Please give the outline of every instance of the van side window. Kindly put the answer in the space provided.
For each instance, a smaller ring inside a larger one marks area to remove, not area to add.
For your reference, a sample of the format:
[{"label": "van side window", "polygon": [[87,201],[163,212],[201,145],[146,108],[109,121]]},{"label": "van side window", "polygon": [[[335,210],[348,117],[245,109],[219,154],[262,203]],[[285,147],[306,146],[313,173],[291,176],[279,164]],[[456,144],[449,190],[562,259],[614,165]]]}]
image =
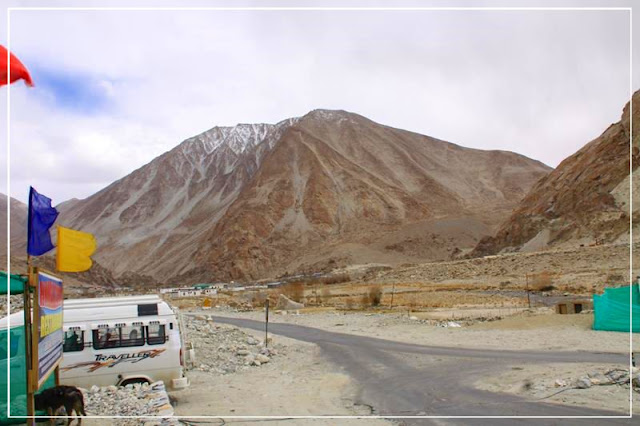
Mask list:
[{"label": "van side window", "polygon": [[118,327],[93,330],[93,345],[94,349],[105,349],[122,347],[143,346],[144,344],[143,326],[121,326],[123,327]]},{"label": "van side window", "polygon": [[147,328],[147,343],[150,345],[156,345],[165,343],[166,339],[165,330],[165,325],[155,324],[150,324]]},{"label": "van side window", "polygon": [[84,331],[72,330],[65,331],[63,347],[63,352],[76,352],[84,350]]},{"label": "van side window", "polygon": [[119,346],[120,341],[119,330],[115,328],[104,328],[102,329],[93,330],[93,348],[96,349],[114,348]]},{"label": "van side window", "polygon": [[120,346],[124,347],[137,346],[144,346],[143,326],[128,326],[120,328],[121,335]]}]

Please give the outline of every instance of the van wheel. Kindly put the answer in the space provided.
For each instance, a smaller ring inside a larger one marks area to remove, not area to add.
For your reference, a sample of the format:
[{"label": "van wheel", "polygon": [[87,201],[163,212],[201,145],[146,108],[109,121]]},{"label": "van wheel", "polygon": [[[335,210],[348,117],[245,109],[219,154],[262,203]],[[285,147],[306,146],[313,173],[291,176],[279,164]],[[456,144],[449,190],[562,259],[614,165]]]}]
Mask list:
[{"label": "van wheel", "polygon": [[134,384],[138,383],[141,384],[145,383],[149,384],[150,383],[149,380],[141,378],[134,378],[130,379],[126,379],[119,385],[123,387],[128,385],[130,384]]}]

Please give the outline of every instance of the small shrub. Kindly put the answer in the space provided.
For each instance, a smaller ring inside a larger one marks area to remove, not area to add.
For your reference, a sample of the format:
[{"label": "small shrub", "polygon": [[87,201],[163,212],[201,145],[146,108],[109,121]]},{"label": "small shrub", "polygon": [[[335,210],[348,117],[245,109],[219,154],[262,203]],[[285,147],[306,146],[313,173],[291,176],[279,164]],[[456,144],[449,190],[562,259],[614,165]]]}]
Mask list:
[{"label": "small shrub", "polygon": [[336,275],[328,277],[322,279],[323,284],[335,284],[347,282],[351,281],[351,278],[349,274],[338,274],[340,275]]},{"label": "small shrub", "polygon": [[355,300],[352,298],[350,297],[345,300],[345,304],[347,309],[351,310],[353,309],[355,305]]},{"label": "small shrub", "polygon": [[256,307],[264,305],[267,298],[266,294],[265,294],[261,292],[258,292],[253,295],[251,302],[252,306]]},{"label": "small shrub", "polygon": [[626,281],[624,276],[620,274],[609,274],[606,279],[607,284],[618,284],[623,283]]},{"label": "small shrub", "polygon": [[323,288],[321,292],[321,300],[323,304],[325,304],[329,303],[331,296],[331,292],[329,288]]},{"label": "small shrub", "polygon": [[300,303],[304,303],[304,284],[301,282],[294,282],[285,285],[283,289],[283,294],[292,300]]},{"label": "small shrub", "polygon": [[379,306],[381,302],[382,298],[382,288],[379,286],[371,286],[363,298],[363,304],[370,306]]},{"label": "small shrub", "polygon": [[539,274],[533,276],[533,278],[531,282],[531,286],[532,290],[537,291],[549,291],[555,289],[555,285],[553,287],[551,275],[548,271],[544,271]]}]

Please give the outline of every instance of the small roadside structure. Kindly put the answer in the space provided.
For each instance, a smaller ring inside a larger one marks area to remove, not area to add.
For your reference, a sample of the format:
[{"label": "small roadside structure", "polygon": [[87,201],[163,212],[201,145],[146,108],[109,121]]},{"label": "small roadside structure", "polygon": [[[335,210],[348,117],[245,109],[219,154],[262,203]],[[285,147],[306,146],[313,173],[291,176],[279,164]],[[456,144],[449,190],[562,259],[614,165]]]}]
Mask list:
[{"label": "small roadside structure", "polygon": [[591,300],[570,300],[560,302],[555,305],[555,310],[556,314],[578,314],[584,311],[593,309],[593,304]]},{"label": "small roadside structure", "polygon": [[[594,318],[593,329],[599,330],[629,332],[631,327],[631,332],[640,333],[640,285],[637,283],[629,286],[614,288],[605,288],[603,295],[593,295]],[[631,315],[633,315],[633,324],[631,324]]]}]

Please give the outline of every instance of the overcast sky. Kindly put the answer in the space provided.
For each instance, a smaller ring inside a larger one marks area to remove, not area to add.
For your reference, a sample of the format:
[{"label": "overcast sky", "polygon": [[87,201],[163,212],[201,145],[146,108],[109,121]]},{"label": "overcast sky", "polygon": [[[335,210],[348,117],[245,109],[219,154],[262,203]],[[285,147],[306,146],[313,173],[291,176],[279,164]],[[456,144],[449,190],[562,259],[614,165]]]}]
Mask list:
[{"label": "overcast sky", "polygon": [[[474,148],[512,150],[554,167],[618,120],[629,95],[629,13],[625,11],[24,11],[11,11],[10,28],[11,49],[30,70],[36,87],[28,88],[21,82],[11,87],[11,196],[26,202],[29,184],[59,203],[70,198],[85,198],[179,144],[182,140],[218,125],[265,122],[272,123],[319,108],[346,109],[378,122]],[[74,2],[13,2],[14,6],[70,4]],[[6,87],[0,90],[0,113],[6,116]],[[0,175],[0,192],[6,192],[6,172]],[[6,162],[6,145],[2,145],[0,160]],[[171,3],[138,2],[146,7]],[[384,3],[358,2],[349,5],[379,5]],[[7,33],[0,35],[0,44],[7,45]],[[81,3],[113,6],[114,2]],[[2,120],[2,135],[6,135],[6,120]],[[0,19],[6,23],[7,12],[3,9]],[[592,6],[598,2],[572,2]],[[629,4],[607,2],[608,6]]]}]

